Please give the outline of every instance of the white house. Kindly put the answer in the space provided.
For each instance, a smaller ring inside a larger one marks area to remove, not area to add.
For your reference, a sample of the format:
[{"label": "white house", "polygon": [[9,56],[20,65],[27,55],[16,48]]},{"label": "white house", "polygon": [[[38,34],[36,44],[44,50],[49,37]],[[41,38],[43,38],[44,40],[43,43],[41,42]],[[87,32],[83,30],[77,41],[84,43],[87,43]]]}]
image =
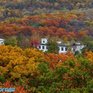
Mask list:
[{"label": "white house", "polygon": [[48,39],[46,38],[42,38],[41,41],[40,45],[37,47],[38,49],[44,52],[48,51],[47,45],[48,43]]},{"label": "white house", "polygon": [[59,48],[58,52],[61,53],[67,53],[68,49],[67,51],[67,45],[66,44],[62,44],[62,42],[60,41],[57,42],[58,46],[58,50]]},{"label": "white house", "polygon": [[59,46],[59,51],[57,52],[62,53],[67,53],[67,46],[63,45],[59,45],[58,48]]},{"label": "white house", "polygon": [[[44,52],[48,51],[48,46],[49,48],[48,43],[48,39],[46,38],[42,38],[40,44],[40,46],[39,44],[37,48],[40,50]],[[69,45],[71,49],[71,52],[74,53],[78,51],[80,54],[81,52],[81,51],[85,46],[80,43],[74,43],[73,45]],[[57,41],[58,48],[58,50],[59,48],[58,53],[67,53],[68,51],[68,45],[61,42],[62,41]]]},{"label": "white house", "polygon": [[0,45],[4,45],[4,39],[1,39],[0,37]]},{"label": "white house", "polygon": [[77,52],[81,53],[81,50],[86,46],[80,43],[74,43],[72,46],[71,52],[72,50],[73,53]]}]

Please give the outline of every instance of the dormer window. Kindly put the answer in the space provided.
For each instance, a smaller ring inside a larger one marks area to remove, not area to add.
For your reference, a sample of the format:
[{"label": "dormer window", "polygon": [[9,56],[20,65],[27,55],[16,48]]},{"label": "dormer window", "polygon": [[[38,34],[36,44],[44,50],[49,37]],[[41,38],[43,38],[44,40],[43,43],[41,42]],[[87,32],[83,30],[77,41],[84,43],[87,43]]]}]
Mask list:
[{"label": "dormer window", "polygon": [[44,39],[43,42],[44,43],[45,43]]},{"label": "dormer window", "polygon": [[48,42],[46,38],[42,38],[41,40],[41,44],[47,44],[47,42]]}]

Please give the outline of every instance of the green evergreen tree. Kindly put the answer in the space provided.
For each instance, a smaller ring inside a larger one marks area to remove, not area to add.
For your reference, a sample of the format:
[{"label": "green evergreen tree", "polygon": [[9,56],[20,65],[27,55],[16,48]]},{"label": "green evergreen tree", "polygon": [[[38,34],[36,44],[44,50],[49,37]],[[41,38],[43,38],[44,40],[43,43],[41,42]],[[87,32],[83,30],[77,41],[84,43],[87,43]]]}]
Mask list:
[{"label": "green evergreen tree", "polygon": [[58,47],[56,42],[54,41],[50,41],[48,44],[48,52],[51,53],[58,53]]}]

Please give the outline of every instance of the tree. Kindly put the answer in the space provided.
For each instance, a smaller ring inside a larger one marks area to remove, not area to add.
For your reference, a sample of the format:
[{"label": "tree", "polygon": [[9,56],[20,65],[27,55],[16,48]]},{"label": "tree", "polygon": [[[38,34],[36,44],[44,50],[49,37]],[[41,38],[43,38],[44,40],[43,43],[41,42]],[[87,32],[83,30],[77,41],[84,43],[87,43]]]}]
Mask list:
[{"label": "tree", "polygon": [[13,37],[9,37],[5,39],[5,45],[9,45],[16,46],[17,44],[17,40],[15,36],[11,36]]},{"label": "tree", "polygon": [[85,48],[89,50],[93,51],[93,37],[89,36],[86,36],[82,39],[83,43],[87,46]]},{"label": "tree", "polygon": [[48,52],[53,53],[58,53],[58,47],[56,42],[54,41],[50,41],[48,44]]}]

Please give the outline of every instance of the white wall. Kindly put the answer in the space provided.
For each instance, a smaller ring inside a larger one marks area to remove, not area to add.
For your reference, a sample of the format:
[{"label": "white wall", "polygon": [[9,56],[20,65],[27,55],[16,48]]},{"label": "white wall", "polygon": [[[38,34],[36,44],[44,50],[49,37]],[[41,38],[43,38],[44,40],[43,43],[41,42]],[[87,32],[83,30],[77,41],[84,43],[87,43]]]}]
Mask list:
[{"label": "white wall", "polygon": [[41,44],[47,44],[48,42],[47,38],[42,38],[41,40]]},{"label": "white wall", "polygon": [[[67,53],[67,52],[66,48],[68,47],[63,46],[59,46],[59,53]],[[63,47],[63,51],[62,49]]]},{"label": "white wall", "polygon": [[4,45],[4,39],[0,39],[0,45]]},{"label": "white wall", "polygon": [[86,46],[82,45],[77,45],[74,50],[74,48],[72,46],[72,51],[73,53],[77,51],[80,53],[81,53],[81,50]]},{"label": "white wall", "polygon": [[[38,49],[43,51],[44,52],[48,51],[47,46],[48,45],[40,45],[38,48]],[[39,49],[39,47],[40,47],[40,48]]]}]

